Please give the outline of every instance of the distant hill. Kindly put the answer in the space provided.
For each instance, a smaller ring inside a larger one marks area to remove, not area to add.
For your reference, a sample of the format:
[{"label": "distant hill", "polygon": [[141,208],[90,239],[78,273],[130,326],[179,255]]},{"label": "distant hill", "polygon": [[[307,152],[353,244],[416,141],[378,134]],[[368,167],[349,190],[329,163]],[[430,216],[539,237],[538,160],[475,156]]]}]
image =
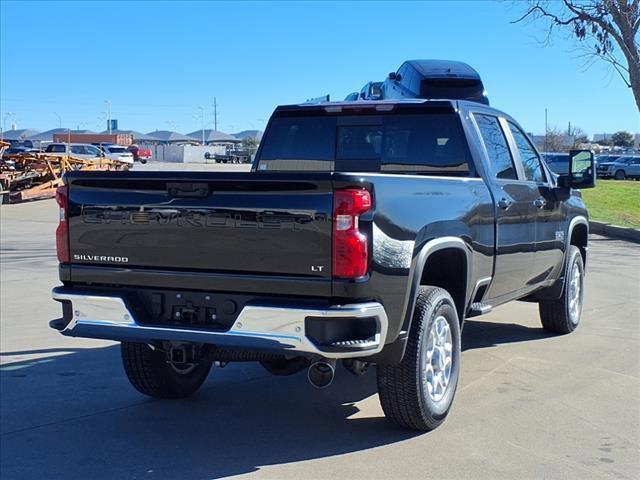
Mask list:
[{"label": "distant hill", "polygon": [[239,138],[243,140],[247,138],[255,138],[259,141],[261,140],[264,132],[260,130],[246,130],[237,133],[231,134],[235,137]]}]

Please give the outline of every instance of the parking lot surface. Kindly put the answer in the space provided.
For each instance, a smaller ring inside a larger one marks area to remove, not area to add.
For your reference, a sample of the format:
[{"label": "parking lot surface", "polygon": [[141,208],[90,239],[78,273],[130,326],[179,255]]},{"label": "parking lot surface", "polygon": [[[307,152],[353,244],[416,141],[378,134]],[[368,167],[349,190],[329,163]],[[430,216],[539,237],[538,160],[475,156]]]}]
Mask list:
[{"label": "parking lot surface", "polygon": [[49,289],[58,284],[54,237],[57,214],[54,200],[1,207],[0,434],[0,476],[4,479],[203,479],[229,477],[284,479],[381,479],[420,478],[461,479],[598,478],[637,479],[640,471],[640,246],[593,235],[588,263],[585,307],[580,328],[570,336],[553,336],[541,331],[536,305],[516,302],[496,309],[493,313],[467,322],[463,334],[462,378],[452,412],[440,429],[424,434],[398,429],[385,420],[377,399],[374,370],[357,379],[340,367],[332,387],[319,391],[308,385],[304,372],[291,377],[272,377],[257,364],[234,364],[214,370],[202,389],[189,400],[161,401],[141,397],[128,383],[121,366],[119,346],[112,342],[62,337],[48,327],[48,320],[60,316],[60,305],[50,300]]}]

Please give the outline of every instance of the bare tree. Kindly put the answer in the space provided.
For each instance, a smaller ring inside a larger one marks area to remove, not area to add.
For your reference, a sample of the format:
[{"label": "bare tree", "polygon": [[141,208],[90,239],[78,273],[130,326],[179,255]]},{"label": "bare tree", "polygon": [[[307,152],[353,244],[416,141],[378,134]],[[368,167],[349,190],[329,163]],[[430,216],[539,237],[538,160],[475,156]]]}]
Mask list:
[{"label": "bare tree", "polygon": [[613,67],[633,93],[638,110],[640,111],[640,46],[638,42],[638,32],[640,25],[640,0],[564,0],[560,1],[538,0],[526,0],[527,8],[524,14],[512,23],[517,23],[526,19],[545,20],[548,25],[549,37],[555,28],[565,28],[579,41],[594,41],[590,54],[607,62]]},{"label": "bare tree", "polygon": [[567,151],[572,145],[567,145],[566,141],[567,137],[561,129],[553,127],[549,127],[546,133],[544,140],[544,147],[547,152],[560,152]]}]

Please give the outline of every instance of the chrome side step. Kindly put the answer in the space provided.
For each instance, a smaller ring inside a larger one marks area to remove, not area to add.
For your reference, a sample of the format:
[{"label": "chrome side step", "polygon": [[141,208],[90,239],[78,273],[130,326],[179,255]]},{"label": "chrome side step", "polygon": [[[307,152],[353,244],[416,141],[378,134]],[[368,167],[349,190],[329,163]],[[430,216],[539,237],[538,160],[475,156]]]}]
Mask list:
[{"label": "chrome side step", "polygon": [[476,302],[471,304],[471,307],[467,315],[467,318],[472,317],[483,315],[491,312],[493,307],[490,304],[482,302]]}]

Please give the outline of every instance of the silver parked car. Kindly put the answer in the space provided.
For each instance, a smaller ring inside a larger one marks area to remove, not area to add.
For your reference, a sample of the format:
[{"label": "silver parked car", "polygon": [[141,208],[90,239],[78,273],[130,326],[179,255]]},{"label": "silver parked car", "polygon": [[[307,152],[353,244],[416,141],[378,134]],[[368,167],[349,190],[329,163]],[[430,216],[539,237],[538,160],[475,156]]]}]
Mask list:
[{"label": "silver parked car", "polygon": [[89,144],[71,143],[50,143],[44,152],[51,155],[67,155],[82,159],[92,160],[95,159],[104,158],[105,155],[99,148]]},{"label": "silver parked car", "polygon": [[597,176],[601,178],[613,178],[617,180],[623,180],[628,178],[633,179],[640,179],[640,156],[624,156],[614,157],[613,160],[609,160],[605,155],[597,158]]}]

